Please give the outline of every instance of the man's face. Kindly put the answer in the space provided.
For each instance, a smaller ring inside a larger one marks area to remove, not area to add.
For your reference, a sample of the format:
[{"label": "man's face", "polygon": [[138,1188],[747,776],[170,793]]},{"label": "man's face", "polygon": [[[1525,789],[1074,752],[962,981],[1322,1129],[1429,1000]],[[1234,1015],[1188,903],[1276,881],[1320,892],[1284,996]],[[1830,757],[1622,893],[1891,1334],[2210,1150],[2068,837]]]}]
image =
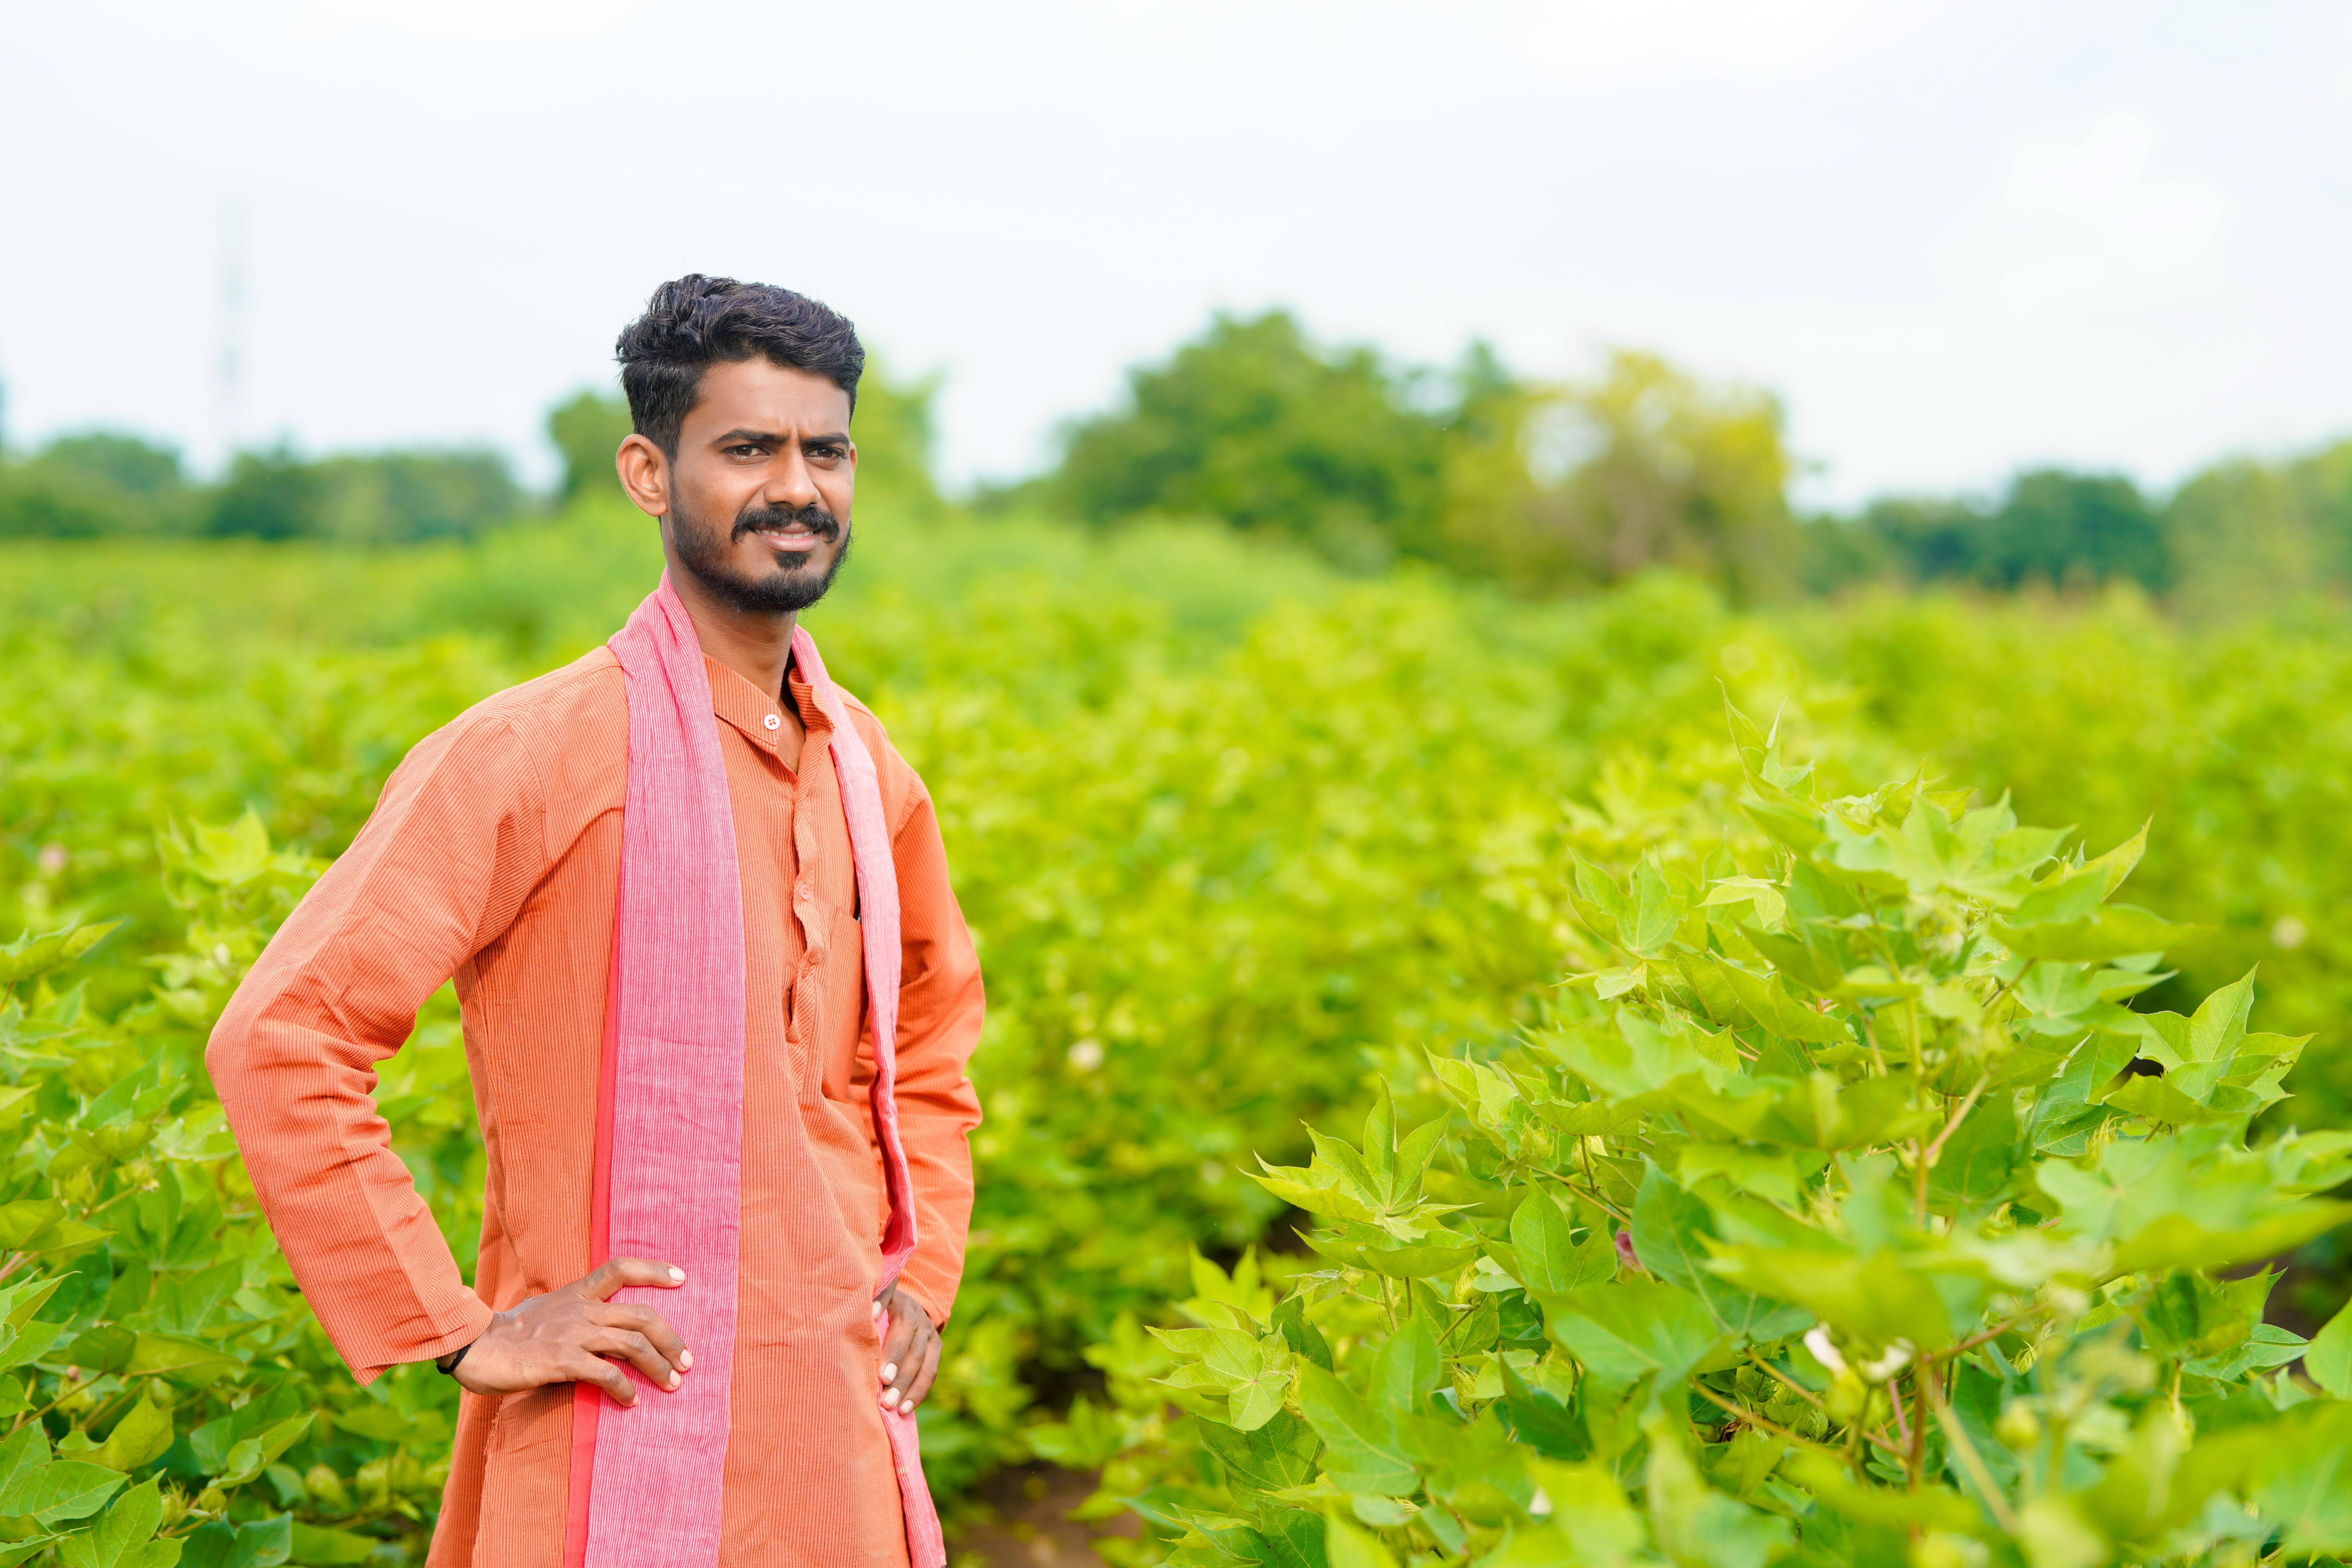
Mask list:
[{"label": "man's face", "polygon": [[669,464],[665,533],[675,560],[714,596],[740,613],[778,615],[803,609],[822,596],[848,551],[856,451],[849,437],[850,399],[843,390],[819,374],[756,359],[709,365],[701,377],[698,400],[683,421],[677,456]]}]

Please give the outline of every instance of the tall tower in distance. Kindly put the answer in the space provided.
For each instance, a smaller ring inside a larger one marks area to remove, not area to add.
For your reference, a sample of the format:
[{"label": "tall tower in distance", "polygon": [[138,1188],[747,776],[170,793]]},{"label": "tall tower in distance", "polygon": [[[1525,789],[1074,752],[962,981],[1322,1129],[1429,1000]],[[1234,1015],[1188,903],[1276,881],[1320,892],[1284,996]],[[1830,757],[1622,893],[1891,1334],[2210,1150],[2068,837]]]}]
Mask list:
[{"label": "tall tower in distance", "polygon": [[246,216],[242,197],[233,194],[223,198],[220,221],[219,282],[220,330],[215,409],[215,437],[223,473],[232,465],[244,439],[242,398],[246,355]]}]

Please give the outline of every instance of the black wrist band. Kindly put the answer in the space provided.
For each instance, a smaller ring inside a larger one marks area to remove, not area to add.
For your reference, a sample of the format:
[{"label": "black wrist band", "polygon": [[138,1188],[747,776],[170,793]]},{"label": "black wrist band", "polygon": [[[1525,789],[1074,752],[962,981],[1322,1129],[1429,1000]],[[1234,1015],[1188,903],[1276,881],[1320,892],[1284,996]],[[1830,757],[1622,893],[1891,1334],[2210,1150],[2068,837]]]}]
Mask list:
[{"label": "black wrist band", "polygon": [[436,1358],[434,1363],[438,1372],[445,1374],[451,1374],[471,1348],[471,1342],[467,1344],[443,1357]]}]

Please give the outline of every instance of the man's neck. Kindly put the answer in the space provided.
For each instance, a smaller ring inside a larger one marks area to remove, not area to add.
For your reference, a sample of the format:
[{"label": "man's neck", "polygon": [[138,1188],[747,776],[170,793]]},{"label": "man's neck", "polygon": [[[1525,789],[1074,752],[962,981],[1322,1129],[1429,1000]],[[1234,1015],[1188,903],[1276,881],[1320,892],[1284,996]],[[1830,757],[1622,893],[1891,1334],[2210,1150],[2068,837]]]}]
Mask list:
[{"label": "man's neck", "polygon": [[797,614],[776,616],[741,612],[711,596],[692,575],[672,564],[670,581],[695,627],[699,646],[706,655],[740,674],[760,690],[774,697],[790,712],[792,705],[783,687]]}]

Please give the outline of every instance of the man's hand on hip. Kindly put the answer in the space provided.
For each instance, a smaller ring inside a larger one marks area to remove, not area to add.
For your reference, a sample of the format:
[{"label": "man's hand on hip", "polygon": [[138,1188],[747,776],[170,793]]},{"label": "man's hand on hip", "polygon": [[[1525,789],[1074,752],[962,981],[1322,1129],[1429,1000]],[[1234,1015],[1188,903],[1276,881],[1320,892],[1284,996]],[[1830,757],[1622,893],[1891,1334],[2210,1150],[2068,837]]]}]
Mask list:
[{"label": "man's hand on hip", "polygon": [[500,1395],[557,1383],[583,1382],[598,1384],[624,1406],[635,1404],[637,1391],[614,1361],[627,1361],[657,1387],[675,1390],[693,1359],[677,1332],[650,1307],[611,1302],[609,1297],[628,1285],[674,1289],[685,1282],[683,1271],[663,1263],[625,1257],[613,1259],[581,1279],[499,1311],[451,1372],[461,1386],[480,1394]]},{"label": "man's hand on hip", "polygon": [[929,1392],[934,1381],[940,1355],[940,1339],[926,1310],[909,1295],[901,1295],[894,1286],[875,1300],[876,1316],[887,1313],[879,1380],[883,1385],[879,1400],[885,1409],[910,1414]]}]

